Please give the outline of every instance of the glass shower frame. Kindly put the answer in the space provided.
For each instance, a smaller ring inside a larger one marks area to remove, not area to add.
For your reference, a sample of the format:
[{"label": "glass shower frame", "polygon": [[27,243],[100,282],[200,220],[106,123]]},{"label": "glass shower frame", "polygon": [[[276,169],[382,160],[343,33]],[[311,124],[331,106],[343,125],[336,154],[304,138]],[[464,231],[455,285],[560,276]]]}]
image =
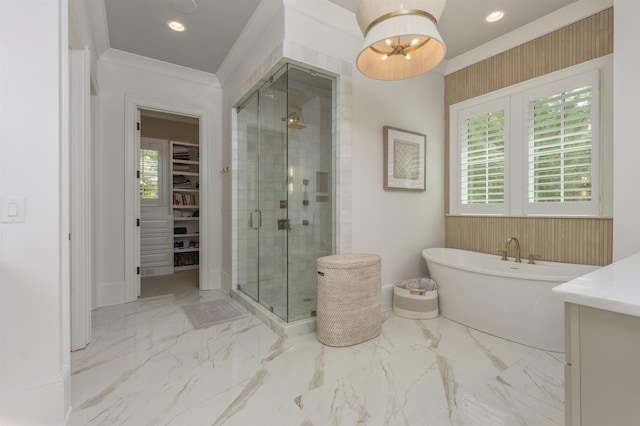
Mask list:
[{"label": "glass shower frame", "polygon": [[285,64],[276,70],[271,77],[244,101],[237,111],[237,200],[237,288],[285,321],[290,322],[314,316],[316,307],[316,261],[318,257],[335,253],[336,240],[335,207],[335,127],[336,83],[334,78],[290,64]]}]

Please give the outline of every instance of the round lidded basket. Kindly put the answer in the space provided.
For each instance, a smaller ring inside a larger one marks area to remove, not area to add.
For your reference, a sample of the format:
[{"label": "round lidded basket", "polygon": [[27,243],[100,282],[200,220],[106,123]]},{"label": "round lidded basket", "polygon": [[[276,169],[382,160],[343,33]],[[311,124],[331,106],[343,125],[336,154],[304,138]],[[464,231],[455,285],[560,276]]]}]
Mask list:
[{"label": "round lidded basket", "polygon": [[351,253],[321,257],[317,261],[317,337],[320,342],[327,345],[340,347],[354,345],[372,339],[380,334],[382,321],[381,310],[381,258],[374,254]]}]

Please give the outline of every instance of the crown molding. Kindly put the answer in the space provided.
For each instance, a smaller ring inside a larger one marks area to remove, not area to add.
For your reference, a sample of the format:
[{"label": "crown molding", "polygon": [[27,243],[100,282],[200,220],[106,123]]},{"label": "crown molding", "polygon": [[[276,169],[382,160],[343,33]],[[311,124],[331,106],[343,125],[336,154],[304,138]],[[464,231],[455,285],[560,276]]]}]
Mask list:
[{"label": "crown molding", "polygon": [[316,21],[359,39],[363,39],[363,35],[359,27],[354,13],[334,3],[328,1],[316,2],[305,2],[298,0],[283,0],[285,9],[294,10]]},{"label": "crown molding", "polygon": [[445,75],[451,74],[462,69],[486,59],[571,24],[613,6],[614,0],[578,0],[569,5],[495,39],[455,57],[448,60]]},{"label": "crown molding", "polygon": [[123,66],[183,80],[208,86],[221,87],[216,75],[186,67],[181,66],[134,54],[111,48],[110,48],[99,57],[99,61]]},{"label": "crown molding", "polygon": [[262,0],[254,12],[230,50],[222,63],[216,72],[220,84],[225,84],[230,77],[237,71],[237,67],[245,60],[246,53],[260,36],[272,25],[277,13],[283,13],[283,5],[282,0]]}]

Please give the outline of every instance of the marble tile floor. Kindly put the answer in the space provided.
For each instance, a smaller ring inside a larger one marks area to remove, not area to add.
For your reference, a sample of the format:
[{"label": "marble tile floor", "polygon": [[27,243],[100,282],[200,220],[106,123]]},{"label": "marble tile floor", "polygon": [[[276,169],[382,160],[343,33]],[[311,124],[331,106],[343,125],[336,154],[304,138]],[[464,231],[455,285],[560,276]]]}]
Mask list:
[{"label": "marble tile floor", "polygon": [[165,275],[145,277],[141,277],[141,290],[140,299],[162,295],[173,294],[179,294],[185,292],[189,293],[198,290],[199,286],[199,269],[180,271],[169,275]]},{"label": "marble tile floor", "polygon": [[317,307],[317,302],[316,282],[304,281],[296,281],[292,283],[291,287],[287,289],[285,277],[277,277],[262,281],[258,292],[258,282],[251,282],[242,285],[243,292],[255,301],[259,294],[261,304],[267,309],[272,306],[274,314],[285,321],[289,318],[290,321],[295,321],[312,317],[312,311],[316,311]]},{"label": "marble tile floor", "polygon": [[93,315],[93,341],[86,349],[72,353],[71,395],[73,409],[69,425],[302,425],[510,425],[563,425],[563,355],[534,349],[473,330],[441,317],[430,320],[407,320],[385,311],[381,335],[365,343],[345,348],[326,347],[318,342],[314,332],[283,340],[253,316],[201,330],[192,330],[180,307],[184,304],[224,297],[221,291],[192,291],[151,297],[127,304],[97,309]]}]

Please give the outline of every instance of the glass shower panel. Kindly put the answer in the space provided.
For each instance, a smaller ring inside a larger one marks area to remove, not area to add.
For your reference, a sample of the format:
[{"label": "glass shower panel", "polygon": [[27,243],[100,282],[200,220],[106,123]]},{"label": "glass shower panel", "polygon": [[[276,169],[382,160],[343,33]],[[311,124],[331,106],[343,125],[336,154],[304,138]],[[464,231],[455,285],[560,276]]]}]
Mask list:
[{"label": "glass shower panel", "polygon": [[317,281],[316,268],[317,257],[334,254],[334,206],[331,192],[334,166],[333,139],[333,79],[290,65],[288,73],[288,148],[287,155],[289,179],[288,194],[288,217],[290,225],[288,245],[288,321],[294,321],[312,316],[316,310],[316,285]]},{"label": "glass shower panel", "polygon": [[238,137],[237,154],[239,167],[237,173],[237,213],[238,239],[236,259],[237,259],[238,287],[246,294],[258,302],[259,297],[259,273],[258,269],[259,261],[258,239],[259,235],[259,213],[258,190],[259,186],[258,173],[259,167],[258,94],[256,91],[239,109],[237,115],[237,125]]},{"label": "glass shower panel", "polygon": [[289,322],[313,316],[316,309],[316,262],[318,257],[335,253],[334,150],[335,94],[334,80],[323,75],[290,65],[284,65],[237,110],[237,232],[238,240],[236,256],[239,289],[284,320]]},{"label": "glass shower panel", "polygon": [[259,91],[259,156],[260,164],[258,176],[259,180],[259,209],[261,213],[261,222],[259,234],[259,303],[286,321],[287,317],[287,243],[289,224],[287,220],[287,127],[286,123],[287,111],[287,69],[284,65]]}]

